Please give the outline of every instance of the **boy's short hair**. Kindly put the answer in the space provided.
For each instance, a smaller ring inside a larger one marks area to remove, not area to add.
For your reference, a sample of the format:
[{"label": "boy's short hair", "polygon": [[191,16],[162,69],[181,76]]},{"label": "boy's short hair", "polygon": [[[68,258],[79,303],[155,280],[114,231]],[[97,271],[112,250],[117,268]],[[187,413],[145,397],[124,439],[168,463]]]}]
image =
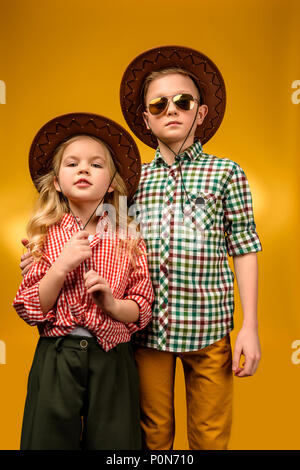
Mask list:
[{"label": "boy's short hair", "polygon": [[199,96],[198,96],[200,104],[200,105],[203,104],[202,99],[201,92],[196,82],[195,83],[195,78],[189,72],[182,68],[178,67],[169,67],[164,69],[156,71],[151,72],[145,79],[142,86],[141,93],[141,101],[144,107],[145,107],[145,100],[147,92],[151,83],[158,78],[162,77],[163,76],[174,74],[179,74],[187,77],[191,79],[193,82],[198,92]]}]

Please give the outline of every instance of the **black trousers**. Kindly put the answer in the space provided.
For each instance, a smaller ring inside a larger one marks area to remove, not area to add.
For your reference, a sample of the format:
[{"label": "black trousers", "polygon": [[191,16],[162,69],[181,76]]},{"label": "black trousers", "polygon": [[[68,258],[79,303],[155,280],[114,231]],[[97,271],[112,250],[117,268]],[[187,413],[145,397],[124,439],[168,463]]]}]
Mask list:
[{"label": "black trousers", "polygon": [[130,342],[122,343],[106,353],[99,345],[95,338],[86,338],[69,335],[65,337],[55,338],[40,338],[36,350],[28,381],[28,387],[22,429],[21,450],[136,450],[141,448],[138,381],[138,374]]}]

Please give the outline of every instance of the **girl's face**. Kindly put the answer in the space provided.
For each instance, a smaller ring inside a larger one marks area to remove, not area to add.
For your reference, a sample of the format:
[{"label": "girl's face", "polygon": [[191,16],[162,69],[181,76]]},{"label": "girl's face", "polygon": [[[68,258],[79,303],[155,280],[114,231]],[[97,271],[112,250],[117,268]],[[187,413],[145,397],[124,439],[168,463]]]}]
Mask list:
[{"label": "girl's face", "polygon": [[55,178],[54,184],[57,191],[61,191],[68,199],[70,203],[78,204],[91,203],[95,204],[99,203],[107,191],[112,193],[113,189],[109,184],[111,179],[107,158],[107,152],[104,146],[99,142],[87,136],[80,136],[66,147],[63,153],[58,175],[58,182]]},{"label": "girl's face", "polygon": [[[186,137],[193,123],[197,108],[196,103],[193,109],[186,111],[179,108],[170,99],[166,108],[163,112],[157,115],[153,115],[147,110],[144,114],[144,118],[146,126],[151,129],[158,139],[170,145],[181,143]],[[184,93],[189,94],[198,99],[199,95],[197,88],[191,79],[187,76],[176,74],[167,74],[157,78],[150,83],[145,99],[146,106],[148,106],[149,102],[155,98],[166,96],[168,97]],[[190,134],[192,142],[193,140],[197,125],[201,125],[207,113],[207,106],[203,105],[199,107],[196,119],[192,130]]]}]

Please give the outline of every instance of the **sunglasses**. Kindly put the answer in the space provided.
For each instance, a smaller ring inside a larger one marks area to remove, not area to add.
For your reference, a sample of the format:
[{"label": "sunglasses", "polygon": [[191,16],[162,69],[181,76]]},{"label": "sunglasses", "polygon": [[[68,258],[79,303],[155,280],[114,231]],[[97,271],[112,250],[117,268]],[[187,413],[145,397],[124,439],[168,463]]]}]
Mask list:
[{"label": "sunglasses", "polygon": [[166,96],[160,97],[152,99],[149,103],[148,107],[149,111],[152,115],[157,115],[163,112],[167,107],[170,99],[172,99],[172,102],[179,108],[186,111],[194,109],[195,102],[199,101],[190,94],[176,94],[178,95]]}]

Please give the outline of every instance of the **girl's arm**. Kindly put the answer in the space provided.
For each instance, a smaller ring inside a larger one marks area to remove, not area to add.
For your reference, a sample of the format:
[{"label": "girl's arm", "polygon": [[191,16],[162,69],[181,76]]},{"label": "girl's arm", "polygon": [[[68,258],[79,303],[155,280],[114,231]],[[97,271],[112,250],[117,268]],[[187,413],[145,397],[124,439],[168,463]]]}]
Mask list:
[{"label": "girl's arm", "polygon": [[104,278],[100,276],[94,271],[90,271],[84,275],[86,290],[92,297],[96,305],[103,311],[109,315],[115,320],[129,324],[128,328],[133,332],[143,328],[149,323],[152,317],[152,312],[151,308],[154,298],[154,294],[149,272],[147,261],[147,257],[145,244],[142,239],[139,243],[140,253],[135,262],[135,266],[127,280],[127,286],[124,295],[124,299],[115,299],[108,283]]},{"label": "girl's arm", "polygon": [[137,321],[139,317],[139,305],[133,300],[128,299],[128,300],[115,299],[108,283],[104,278],[99,276],[95,271],[91,270],[84,274],[85,285],[87,293],[91,295],[94,302],[102,311],[110,316],[115,320],[126,323],[131,322],[133,323]]},{"label": "girl's arm", "polygon": [[53,307],[58,297],[66,277],[67,273],[65,269],[58,263],[55,262],[49,269],[43,278],[40,282],[39,287],[39,294],[40,306],[43,313],[49,312]]},{"label": "girl's arm", "polygon": [[111,316],[115,319],[119,321],[126,322],[130,322],[135,323],[139,318],[140,308],[138,304],[134,301],[129,299],[122,299],[124,300],[115,299],[115,308]]},{"label": "girl's arm", "polygon": [[91,256],[91,249],[88,242],[88,233],[82,231],[75,234],[65,245],[59,256],[53,264],[45,252],[43,256],[39,261],[34,261],[20,286],[14,300],[13,305],[19,316],[30,325],[33,326],[46,322],[52,322],[55,318],[55,311],[51,310],[55,304],[58,297],[67,273],[74,269],[83,261]]},{"label": "girl's arm", "polygon": [[[257,257],[256,253],[250,253],[233,257],[235,271],[243,312],[243,325],[237,337],[234,350],[232,367],[236,376],[243,377],[253,375],[257,369],[260,358],[260,346],[258,334],[257,305],[258,289],[258,272]],[[238,367],[242,353],[245,357],[245,362],[244,367]]]},{"label": "girl's arm", "polygon": [[21,318],[27,323],[32,326],[48,321],[52,321],[54,317],[54,313],[48,310],[47,314],[43,313],[40,306],[39,293],[39,285],[41,281],[51,267],[51,260],[45,255],[38,261],[33,261],[29,269],[20,286],[13,302],[13,306]]},{"label": "girl's arm", "polygon": [[49,269],[39,284],[39,295],[41,310],[45,313],[52,309],[58,297],[66,277],[68,273],[75,269],[85,260],[89,258],[92,254],[88,239],[88,233],[84,231],[80,231],[75,234],[65,245],[62,251],[56,260]]}]

